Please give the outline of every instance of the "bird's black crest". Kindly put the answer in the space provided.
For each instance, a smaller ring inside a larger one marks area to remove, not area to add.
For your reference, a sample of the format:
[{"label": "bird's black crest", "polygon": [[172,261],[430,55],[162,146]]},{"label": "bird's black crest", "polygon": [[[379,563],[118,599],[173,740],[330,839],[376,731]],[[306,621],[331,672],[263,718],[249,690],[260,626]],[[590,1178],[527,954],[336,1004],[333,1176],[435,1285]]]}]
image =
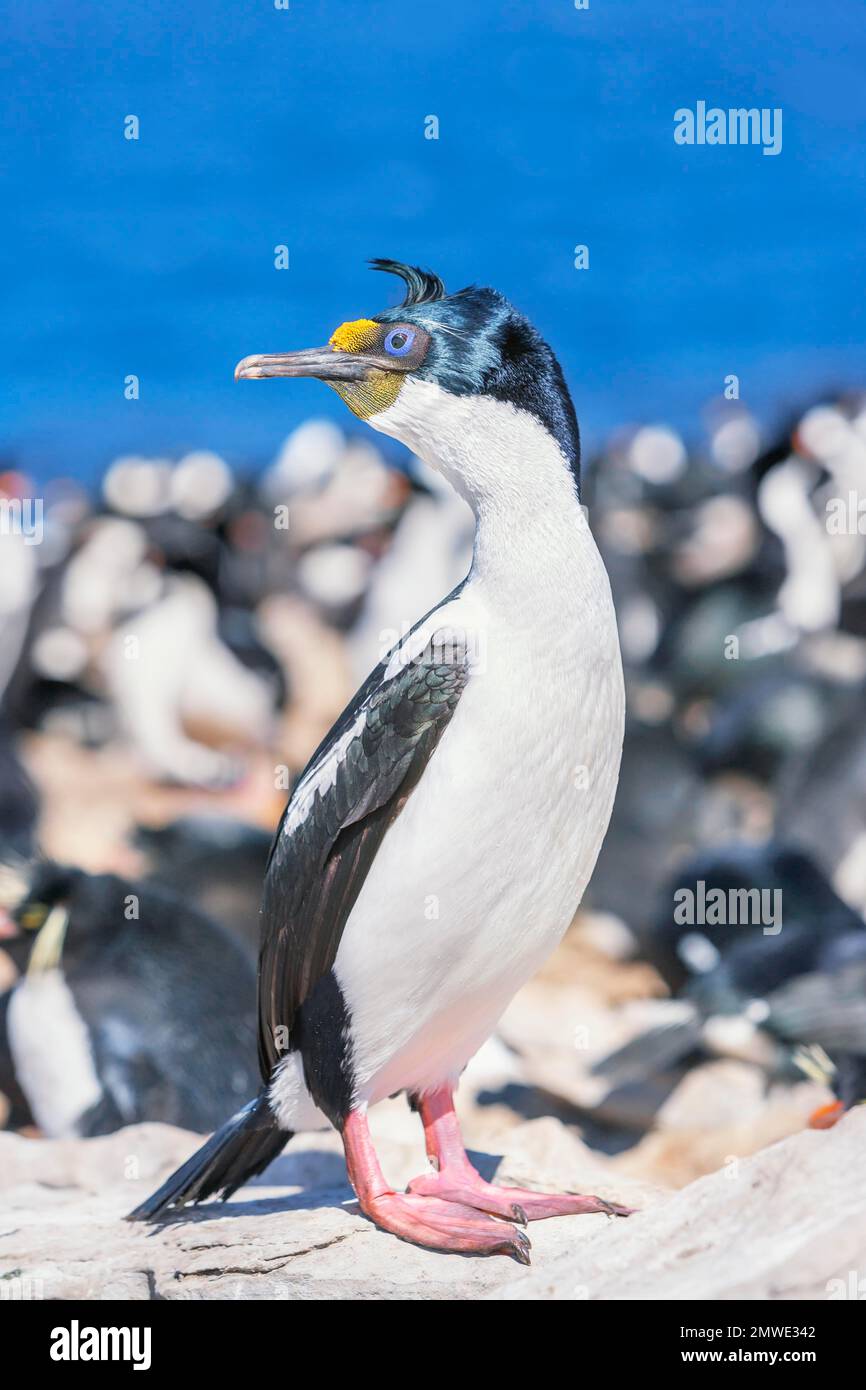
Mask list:
[{"label": "bird's black crest", "polygon": [[400,307],[431,302],[446,297],[446,290],[444,284],[438,276],[419,267],[409,266],[389,259],[375,258],[370,261],[371,268],[393,274],[403,279],[407,287],[406,295]]}]

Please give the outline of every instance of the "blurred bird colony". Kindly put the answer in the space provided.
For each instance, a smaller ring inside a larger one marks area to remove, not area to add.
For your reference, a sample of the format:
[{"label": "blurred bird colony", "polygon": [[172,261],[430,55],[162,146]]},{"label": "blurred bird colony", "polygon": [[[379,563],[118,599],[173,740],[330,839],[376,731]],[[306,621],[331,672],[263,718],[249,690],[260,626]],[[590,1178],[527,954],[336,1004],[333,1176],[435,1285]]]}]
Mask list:
[{"label": "blurred bird colony", "polygon": [[[466,505],[422,462],[387,460],[371,440],[315,418],[297,428],[261,476],[243,476],[212,451],[170,459],[120,457],[107,469],[97,496],[63,475],[46,484],[34,510],[33,483],[12,468],[0,476],[0,988],[0,1118],[33,1135],[97,1134],[148,1118],[209,1130],[253,1087],[257,905],[272,832],[295,779],[357,685],[410,625],[464,577],[471,561],[473,519]],[[718,1163],[736,1123],[741,1152],[866,1096],[866,503],[866,397],[851,396],[807,406],[770,440],[739,401],[719,403],[695,449],[664,424],[622,429],[584,468],[584,503],[612,580],[626,674],[628,710],[623,770],[612,824],[584,905],[559,954],[517,999],[467,1075],[480,1123],[501,1129],[529,1114],[553,1113],[655,1178],[678,1184]],[[28,988],[58,1020],[67,991],[89,1035],[92,1080],[77,1093],[56,1054],[49,1070],[15,1000]],[[780,891],[782,927],[675,919],[677,892]],[[195,1064],[205,1036],[211,1064]]]}]

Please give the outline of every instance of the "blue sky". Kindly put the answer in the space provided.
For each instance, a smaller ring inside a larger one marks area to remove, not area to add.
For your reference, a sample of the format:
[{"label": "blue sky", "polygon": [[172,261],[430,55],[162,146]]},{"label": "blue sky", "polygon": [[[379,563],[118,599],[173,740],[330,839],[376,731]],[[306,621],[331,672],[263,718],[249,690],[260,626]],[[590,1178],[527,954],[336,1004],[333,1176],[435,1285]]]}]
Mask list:
[{"label": "blue sky", "polygon": [[[340,323],[392,303],[390,283],[364,269],[367,257],[380,254],[430,265],[454,288],[473,281],[501,288],[535,321],[562,359],[590,445],[627,420],[668,419],[692,433],[729,372],[740,377],[742,398],[768,420],[823,388],[864,383],[864,162],[866,27],[854,1],[691,3],[682,12],[643,0],[595,0],[582,12],[569,0],[443,0],[424,6],[397,0],[293,0],[285,12],[268,0],[57,5],[31,0],[25,7],[3,3],[2,151],[4,331],[0,337],[0,451],[40,475],[69,472],[92,478],[119,452],[214,447],[239,464],[265,462],[293,423],[315,412],[349,420],[335,396],[316,383],[234,384],[233,363],[249,352],[318,344]],[[673,142],[674,110],[701,100],[721,106],[782,107],[784,148],[775,158],[752,146],[688,147]],[[140,377],[141,399],[125,401],[122,381],[129,372]],[[573,269],[573,246],[590,246],[590,270]],[[289,246],[290,270],[273,269],[276,244]],[[140,140],[122,137],[127,114],[140,117]],[[425,116],[439,119],[439,140],[424,139]]]}]

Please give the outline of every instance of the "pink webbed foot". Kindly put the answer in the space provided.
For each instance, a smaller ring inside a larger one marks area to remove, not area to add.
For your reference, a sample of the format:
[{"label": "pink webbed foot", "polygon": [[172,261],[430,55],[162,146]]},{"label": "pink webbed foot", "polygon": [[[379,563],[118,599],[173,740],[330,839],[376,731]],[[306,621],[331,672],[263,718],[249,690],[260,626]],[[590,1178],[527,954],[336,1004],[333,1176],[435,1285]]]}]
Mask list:
[{"label": "pink webbed foot", "polygon": [[389,1185],[382,1174],[369,1133],[365,1112],[358,1110],[350,1113],[344,1122],[343,1136],[348,1172],[362,1211],[378,1227],[414,1244],[442,1252],[478,1255],[507,1255],[524,1264],[529,1264],[530,1242],[523,1232],[470,1204],[462,1204],[420,1194],[398,1194]]},{"label": "pink webbed foot", "polygon": [[375,1197],[360,1200],[362,1210],[378,1227],[414,1244],[440,1252],[484,1256],[505,1254],[526,1265],[530,1264],[530,1243],[524,1232],[507,1223],[493,1218],[473,1206],[413,1193],[385,1192]]},{"label": "pink webbed foot", "polygon": [[418,1105],[424,1126],[427,1151],[435,1170],[413,1180],[409,1186],[409,1192],[460,1204],[520,1223],[556,1216],[601,1213],[611,1216],[629,1216],[631,1209],[595,1196],[566,1193],[544,1193],[513,1187],[500,1186],[486,1182],[470,1163],[462,1141],[453,1102],[453,1092],[449,1086],[444,1086],[419,1098]]},{"label": "pink webbed foot", "polygon": [[448,1202],[454,1202],[524,1224],[530,1221],[556,1216],[601,1213],[611,1216],[629,1216],[633,1209],[607,1201],[601,1197],[568,1193],[556,1194],[490,1184],[473,1170],[456,1173],[446,1169],[417,1177],[409,1185],[408,1192],[438,1198]]}]

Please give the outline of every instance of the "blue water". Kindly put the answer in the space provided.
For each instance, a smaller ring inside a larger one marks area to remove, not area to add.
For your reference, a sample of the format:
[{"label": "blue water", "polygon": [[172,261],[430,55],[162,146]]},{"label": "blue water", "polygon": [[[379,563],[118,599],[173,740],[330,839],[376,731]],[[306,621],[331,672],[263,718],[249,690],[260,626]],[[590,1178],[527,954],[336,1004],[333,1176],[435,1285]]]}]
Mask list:
[{"label": "blue water", "polygon": [[[346,418],[336,397],[317,383],[233,383],[232,366],[245,353],[319,344],[340,323],[392,303],[391,284],[365,270],[365,258],[379,254],[430,264],[454,289],[472,281],[495,284],[531,316],[561,355],[589,445],[626,420],[667,418],[691,432],[728,373],[738,374],[742,398],[768,419],[817,389],[866,381],[864,302],[866,24],[855,0],[734,0],[673,6],[641,0],[594,0],[581,12],[568,0],[293,0],[287,12],[264,0],[10,4],[4,0],[0,92],[2,135],[0,452],[40,475],[63,471],[91,478],[118,452],[214,447],[241,464],[268,459],[290,425],[314,412]],[[673,112],[697,103],[783,108],[783,149],[775,158],[752,146],[690,147],[673,143]],[[141,399],[124,401],[123,380],[131,372],[141,377]],[[572,268],[576,243],[590,246],[590,270]],[[124,116],[140,117],[140,140],[123,139]],[[289,246],[290,270],[273,269],[273,247]],[[423,138],[428,115],[439,118],[439,140]]]}]

